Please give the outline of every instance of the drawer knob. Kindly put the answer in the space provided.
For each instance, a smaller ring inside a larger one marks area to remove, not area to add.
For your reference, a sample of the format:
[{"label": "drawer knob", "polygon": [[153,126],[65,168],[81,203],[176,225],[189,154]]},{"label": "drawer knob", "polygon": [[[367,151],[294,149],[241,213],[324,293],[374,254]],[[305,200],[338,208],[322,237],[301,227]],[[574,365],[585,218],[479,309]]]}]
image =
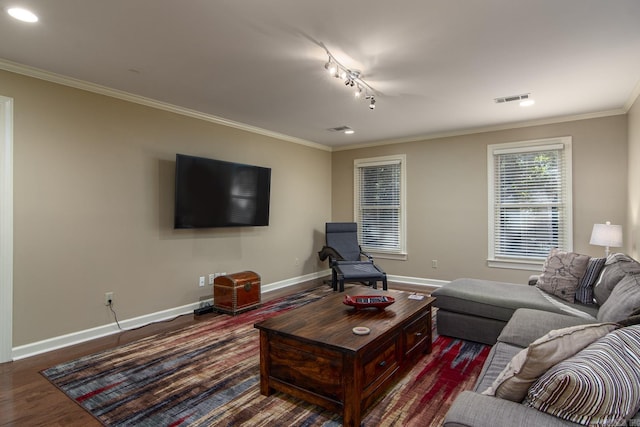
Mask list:
[{"label": "drawer knob", "polygon": [[421,332],[417,332],[415,335],[418,337],[422,336],[422,333]]},{"label": "drawer knob", "polygon": [[385,362],[384,360],[380,362],[379,365],[381,367],[387,366],[386,365],[386,360]]}]

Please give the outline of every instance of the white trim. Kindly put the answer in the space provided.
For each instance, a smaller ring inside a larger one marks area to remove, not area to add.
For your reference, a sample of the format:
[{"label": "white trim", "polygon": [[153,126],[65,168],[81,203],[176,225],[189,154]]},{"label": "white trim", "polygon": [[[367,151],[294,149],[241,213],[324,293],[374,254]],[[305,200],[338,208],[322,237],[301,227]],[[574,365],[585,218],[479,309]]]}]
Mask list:
[{"label": "white trim", "polygon": [[379,251],[367,247],[363,245],[363,250],[368,253],[378,253],[381,258],[407,260],[407,207],[407,181],[406,177],[407,173],[407,161],[406,154],[397,154],[395,155],[381,156],[369,158],[354,159],[353,178],[353,215],[354,221],[358,222],[360,216],[357,184],[359,180],[359,168],[386,165],[400,165],[400,212],[399,216],[400,228],[399,233],[400,247],[397,252],[391,251]]},{"label": "white trim", "polygon": [[339,146],[331,146],[286,135],[208,114],[136,95],[39,69],[3,59],[0,59],[0,68],[7,71],[88,91],[187,116],[291,142],[325,151],[333,152],[375,147],[386,145],[425,141],[436,139],[468,135],[536,126],[607,117],[626,114],[640,94],[640,80],[622,108],[597,112],[502,124],[490,126],[470,128],[462,130],[447,131],[402,138],[375,141],[358,144]]},{"label": "white trim", "polygon": [[435,279],[422,278],[405,276],[387,275],[388,281],[407,284],[434,287],[441,287],[451,282],[450,281]]},{"label": "white trim", "polygon": [[494,163],[496,154],[515,153],[552,149],[563,149],[565,177],[565,202],[566,208],[564,244],[564,250],[573,251],[573,206],[572,201],[573,197],[572,172],[572,136],[567,136],[494,144],[487,145],[487,191],[488,201],[487,205],[488,211],[488,256],[487,265],[492,268],[503,268],[535,271],[539,270],[540,262],[534,259],[522,259],[496,258],[495,253],[495,205],[495,170]]},{"label": "white trim", "polygon": [[634,104],[636,100],[640,95],[640,80],[639,80],[629,97],[629,98],[625,104],[624,107],[625,112],[628,112]]},{"label": "white trim", "polygon": [[266,293],[281,289],[311,280],[317,279],[331,275],[331,270],[327,269],[322,271],[321,271],[280,281],[261,286],[262,293]]},{"label": "white trim", "polygon": [[11,360],[12,351],[13,319],[13,99],[0,95],[0,364]]},{"label": "white trim", "polygon": [[[419,135],[419,136],[395,139],[374,141],[365,143],[338,147],[333,147],[332,151],[334,152],[398,144],[427,141],[437,139],[471,135],[482,133],[516,129],[575,121],[601,118],[620,115],[625,115],[633,104],[633,103],[623,108],[598,112],[575,115],[562,116],[553,118],[512,123],[507,123],[499,125],[441,132],[437,133]],[[636,90],[638,94],[632,95],[631,99],[635,100],[640,93],[640,82]]]},{"label": "white trim", "polygon": [[0,58],[0,69],[59,84],[107,96],[150,107],[230,127],[306,146],[325,151],[331,151],[331,147],[314,142],[271,131],[187,108],[137,95],[111,88],[58,74],[6,60]]},{"label": "white trim", "polygon": [[507,260],[487,259],[487,266],[491,268],[496,268],[511,269],[541,272],[544,261],[537,262],[533,261],[530,262],[521,260]]},{"label": "white trim", "polygon": [[391,253],[375,251],[369,251],[371,250],[365,252],[375,258],[386,259],[406,261],[408,258],[408,254],[404,252],[398,253]]},{"label": "white trim", "polygon": [[[67,334],[20,346],[13,348],[13,360],[18,360],[99,338],[120,332],[115,322],[109,324]],[[202,302],[212,302],[212,298],[208,300],[202,300],[182,306],[140,316],[130,319],[124,320],[119,322],[123,330],[138,328],[152,323],[166,320],[182,315],[193,313],[193,310],[200,307]],[[261,291],[263,294],[329,275],[329,269],[261,286]]]}]

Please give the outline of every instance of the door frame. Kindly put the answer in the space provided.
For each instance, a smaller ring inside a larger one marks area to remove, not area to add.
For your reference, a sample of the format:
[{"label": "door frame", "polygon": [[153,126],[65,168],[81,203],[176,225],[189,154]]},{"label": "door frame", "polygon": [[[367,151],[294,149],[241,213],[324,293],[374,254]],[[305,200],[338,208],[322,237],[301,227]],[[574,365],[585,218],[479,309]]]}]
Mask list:
[{"label": "door frame", "polygon": [[0,363],[12,361],[13,333],[13,99],[0,95]]}]

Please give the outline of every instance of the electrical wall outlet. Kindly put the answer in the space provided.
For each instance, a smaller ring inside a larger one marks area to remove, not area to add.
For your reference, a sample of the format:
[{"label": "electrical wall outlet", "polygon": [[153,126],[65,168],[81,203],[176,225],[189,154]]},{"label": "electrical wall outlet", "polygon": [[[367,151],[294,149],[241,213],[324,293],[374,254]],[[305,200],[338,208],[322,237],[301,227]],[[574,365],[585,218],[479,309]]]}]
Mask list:
[{"label": "electrical wall outlet", "polygon": [[432,268],[437,269],[438,267],[438,261],[436,260],[432,260]]},{"label": "electrical wall outlet", "polygon": [[214,280],[216,276],[215,277],[215,273],[211,273],[213,274],[209,274],[208,279],[209,277],[209,282],[208,280],[209,285],[213,285],[214,284]]},{"label": "electrical wall outlet", "polygon": [[108,306],[112,304],[113,303],[114,293],[115,292],[106,292],[105,295],[105,305]]},{"label": "electrical wall outlet", "polygon": [[200,287],[204,287],[205,285],[205,276],[200,276],[199,279],[199,285]]}]

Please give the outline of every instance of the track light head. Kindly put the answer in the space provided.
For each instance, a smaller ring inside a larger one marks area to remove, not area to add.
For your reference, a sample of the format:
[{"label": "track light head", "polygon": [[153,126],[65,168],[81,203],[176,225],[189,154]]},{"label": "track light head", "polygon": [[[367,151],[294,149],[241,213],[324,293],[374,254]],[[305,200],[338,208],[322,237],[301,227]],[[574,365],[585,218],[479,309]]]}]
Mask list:
[{"label": "track light head", "polygon": [[374,110],[376,101],[373,94],[379,93],[363,80],[363,76],[359,70],[351,70],[343,65],[325,48],[328,58],[327,62],[324,64],[324,68],[328,71],[331,76],[343,80],[345,86],[354,88],[354,95],[357,99],[364,97],[369,101],[369,109]]}]

